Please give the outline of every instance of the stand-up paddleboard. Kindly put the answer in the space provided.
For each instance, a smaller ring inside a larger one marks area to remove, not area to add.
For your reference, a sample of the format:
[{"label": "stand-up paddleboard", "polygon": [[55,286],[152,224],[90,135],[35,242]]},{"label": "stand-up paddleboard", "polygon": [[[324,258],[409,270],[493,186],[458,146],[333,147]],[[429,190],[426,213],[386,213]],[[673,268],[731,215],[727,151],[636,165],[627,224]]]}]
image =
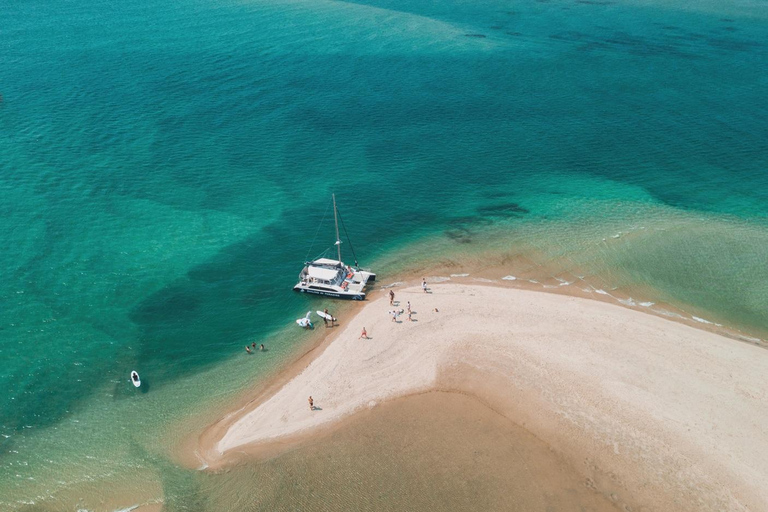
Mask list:
[{"label": "stand-up paddleboard", "polygon": [[138,373],[135,370],[131,372],[130,376],[132,384],[137,388],[141,386],[141,381]]},{"label": "stand-up paddleboard", "polygon": [[315,312],[320,317],[330,321],[335,319],[332,316],[332,315],[324,313],[323,311],[319,311],[319,310]]},{"label": "stand-up paddleboard", "polygon": [[308,311],[305,317],[296,320],[296,323],[300,326],[305,328],[308,327],[313,327],[311,322],[310,319],[311,311]]}]

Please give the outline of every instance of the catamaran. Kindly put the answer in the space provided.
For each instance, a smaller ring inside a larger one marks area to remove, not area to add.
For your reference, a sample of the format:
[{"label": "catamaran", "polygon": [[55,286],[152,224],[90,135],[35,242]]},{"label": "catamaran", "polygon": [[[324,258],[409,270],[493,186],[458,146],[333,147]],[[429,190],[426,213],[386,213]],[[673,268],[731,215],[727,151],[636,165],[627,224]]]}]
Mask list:
[{"label": "catamaran", "polygon": [[[342,261],[341,250],[341,242],[339,234],[339,216],[334,193],[332,197],[333,202],[337,255],[338,259],[329,259],[322,256],[311,261],[307,261],[299,276],[299,282],[293,287],[294,291],[319,295],[342,299],[365,300],[365,288],[368,283],[375,281],[376,274],[360,268],[356,258],[354,266],[347,265]],[[349,244],[354,257],[354,250]]]}]

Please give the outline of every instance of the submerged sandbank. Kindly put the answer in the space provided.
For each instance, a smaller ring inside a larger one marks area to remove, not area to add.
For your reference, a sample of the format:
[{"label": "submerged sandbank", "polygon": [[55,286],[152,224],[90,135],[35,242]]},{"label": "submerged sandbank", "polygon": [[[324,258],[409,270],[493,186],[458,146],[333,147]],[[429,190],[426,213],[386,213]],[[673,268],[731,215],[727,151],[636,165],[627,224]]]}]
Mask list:
[{"label": "submerged sandbank", "polygon": [[[370,408],[385,400],[435,389],[470,393],[534,435],[583,472],[584,483],[628,510],[643,507],[682,510],[768,510],[768,439],[765,430],[768,418],[768,359],[764,349],[622,307],[579,298],[498,287],[444,283],[433,285],[427,295],[419,288],[396,289],[399,310],[411,301],[414,321],[391,322],[389,299],[385,296],[367,303],[315,360],[273,394],[221,423],[221,436],[208,436],[201,454],[213,465],[221,464],[234,454],[288,444],[356,412]],[[307,396],[313,395],[317,409],[309,410]],[[364,325],[371,339],[357,339]]]}]

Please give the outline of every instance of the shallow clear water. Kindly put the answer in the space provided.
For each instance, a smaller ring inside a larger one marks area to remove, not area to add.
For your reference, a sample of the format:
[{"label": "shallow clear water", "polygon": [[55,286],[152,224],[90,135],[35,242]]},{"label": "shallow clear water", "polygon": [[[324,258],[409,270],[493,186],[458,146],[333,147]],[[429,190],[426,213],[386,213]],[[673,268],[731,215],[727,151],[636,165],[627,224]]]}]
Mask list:
[{"label": "shallow clear water", "polygon": [[[523,254],[538,264],[602,280],[607,288],[638,289],[754,335],[768,333],[768,157],[768,10],[762,2],[706,3],[694,9],[669,2],[432,2],[240,1],[182,0],[166,6],[139,0],[121,2],[12,1],[4,8],[0,76],[0,264],[0,351],[2,355],[0,421],[0,509],[51,501],[70,508],[82,485],[117,490],[119,481],[151,482],[170,496],[177,480],[163,481],[169,448],[181,437],[185,418],[221,402],[290,359],[307,335],[283,326],[319,304],[289,292],[335,191],[361,263],[375,263],[382,278],[416,260],[439,259],[442,255]],[[245,359],[243,344],[266,339],[270,352]],[[309,257],[333,242],[327,217]],[[139,369],[146,386],[137,394],[126,379],[131,368]]]}]

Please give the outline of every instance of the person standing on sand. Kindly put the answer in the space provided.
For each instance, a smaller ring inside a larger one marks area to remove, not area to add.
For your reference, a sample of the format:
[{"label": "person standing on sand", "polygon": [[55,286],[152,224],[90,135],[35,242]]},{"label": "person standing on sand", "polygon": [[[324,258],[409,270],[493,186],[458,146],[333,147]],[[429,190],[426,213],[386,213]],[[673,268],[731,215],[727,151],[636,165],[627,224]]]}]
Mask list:
[{"label": "person standing on sand", "polygon": [[409,300],[407,303],[407,310],[410,315],[411,312],[411,305]]},{"label": "person standing on sand", "polygon": [[362,332],[359,338],[360,339],[368,339],[368,337],[367,332],[365,327],[363,327],[362,330]]},{"label": "person standing on sand", "polygon": [[422,280],[422,287],[424,292],[427,293],[427,285],[426,280],[424,277]]},{"label": "person standing on sand", "polygon": [[409,308],[408,313],[408,321],[412,321],[412,313]]},{"label": "person standing on sand", "polygon": [[393,305],[395,295],[393,290],[391,290],[389,291],[390,301],[390,305]]},{"label": "person standing on sand", "polygon": [[309,396],[308,401],[311,412],[312,411],[314,410],[314,402],[312,396]]}]

